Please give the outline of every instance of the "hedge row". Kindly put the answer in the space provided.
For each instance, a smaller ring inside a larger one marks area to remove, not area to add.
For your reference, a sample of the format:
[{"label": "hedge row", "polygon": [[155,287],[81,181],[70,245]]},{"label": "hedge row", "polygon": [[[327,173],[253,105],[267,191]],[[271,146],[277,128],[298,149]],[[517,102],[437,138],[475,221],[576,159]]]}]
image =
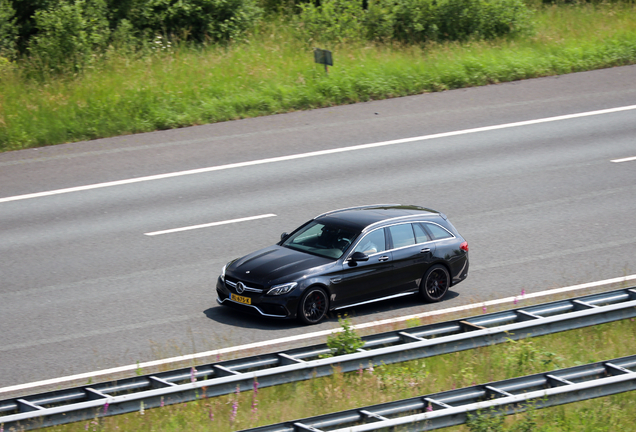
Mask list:
[{"label": "hedge row", "polygon": [[167,49],[175,40],[199,43],[223,43],[240,38],[256,25],[265,8],[289,15],[289,19],[296,23],[297,34],[309,42],[360,39],[409,43],[448,40],[485,39],[517,34],[530,27],[530,13],[523,0],[238,0],[0,0],[0,60],[27,59],[24,63],[40,73],[75,73],[96,62],[100,56],[112,49],[142,51]]}]

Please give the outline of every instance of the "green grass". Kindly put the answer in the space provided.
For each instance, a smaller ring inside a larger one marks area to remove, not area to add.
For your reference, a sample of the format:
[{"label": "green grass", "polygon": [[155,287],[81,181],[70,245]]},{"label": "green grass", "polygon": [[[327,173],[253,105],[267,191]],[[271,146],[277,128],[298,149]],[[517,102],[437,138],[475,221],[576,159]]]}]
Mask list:
[{"label": "green grass", "polygon": [[[631,355],[636,344],[636,322],[631,319],[617,322],[556,334],[376,368],[372,371],[362,365],[358,372],[345,374],[339,373],[323,378],[207,399],[140,412],[50,428],[46,430],[61,432],[70,432],[87,430],[112,431],[231,431],[412,397],[535,373]],[[633,430],[633,424],[636,419],[636,391],[622,394],[536,411],[537,431],[608,431]],[[519,414],[506,419],[507,427],[513,427],[525,414]],[[446,430],[468,430],[465,425]]]},{"label": "green grass", "polygon": [[43,82],[26,79],[18,66],[0,63],[0,151],[12,150],[221,121],[458,88],[623,65],[636,63],[636,5],[606,4],[602,5],[573,5],[542,7],[535,14],[535,34],[524,38],[486,42],[431,44],[424,46],[345,44],[332,47],[335,64],[326,75],[322,67],[314,64],[311,47],[301,42],[291,28],[276,21],[264,24],[244,43],[238,43],[225,48],[214,47],[196,48],[184,46],[162,50],[141,59],[111,51],[98,68],[88,70],[80,76],[49,78]]}]

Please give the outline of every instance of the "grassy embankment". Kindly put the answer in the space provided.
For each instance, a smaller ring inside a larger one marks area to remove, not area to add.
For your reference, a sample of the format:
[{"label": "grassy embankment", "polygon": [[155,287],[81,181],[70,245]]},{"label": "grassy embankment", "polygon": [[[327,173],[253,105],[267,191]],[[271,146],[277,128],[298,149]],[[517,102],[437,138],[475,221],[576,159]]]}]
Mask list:
[{"label": "grassy embankment", "polygon": [[[52,432],[99,431],[231,431],[411,397],[493,381],[631,355],[636,344],[636,322],[632,319],[546,336],[376,368],[372,370],[365,368],[350,374],[336,373],[332,376],[291,384],[196,401],[188,404],[183,404],[45,429]],[[533,432],[579,431],[632,431],[636,416],[636,391],[535,411]],[[526,413],[507,417],[504,428],[495,430],[511,431],[529,421]],[[469,431],[467,426],[444,429],[448,431]]]},{"label": "grassy embankment", "polygon": [[227,48],[175,48],[158,45],[155,54],[141,59],[114,53],[99,67],[76,77],[50,78],[43,83],[24,79],[19,70],[0,65],[0,151],[11,150],[228,120],[276,113],[493,83],[636,63],[636,4],[604,4],[600,5],[569,5],[538,7],[534,19],[535,35],[518,39],[487,42],[432,44],[427,46],[343,45],[333,47],[335,64],[327,76],[321,67],[314,64],[311,49],[306,43],[301,43],[291,27],[269,22],[260,26],[248,43],[235,44]]}]

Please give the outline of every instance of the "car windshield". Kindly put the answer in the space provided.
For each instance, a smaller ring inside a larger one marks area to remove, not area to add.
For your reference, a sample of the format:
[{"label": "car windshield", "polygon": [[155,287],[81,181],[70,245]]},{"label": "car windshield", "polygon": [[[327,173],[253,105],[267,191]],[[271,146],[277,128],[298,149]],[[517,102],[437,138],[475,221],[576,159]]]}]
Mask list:
[{"label": "car windshield", "polygon": [[341,257],[358,235],[359,233],[347,228],[343,228],[332,225],[327,225],[314,221],[312,221],[286,239],[281,246],[328,258],[337,259]]}]

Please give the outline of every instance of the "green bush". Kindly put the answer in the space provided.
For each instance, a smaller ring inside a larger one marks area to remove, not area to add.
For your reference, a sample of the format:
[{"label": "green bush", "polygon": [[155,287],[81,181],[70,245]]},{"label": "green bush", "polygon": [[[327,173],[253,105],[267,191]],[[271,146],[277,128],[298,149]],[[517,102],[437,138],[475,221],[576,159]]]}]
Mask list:
[{"label": "green bush", "polygon": [[[531,13],[522,0],[398,0],[394,5],[391,12],[395,39],[407,43],[431,41],[463,41],[469,39],[491,39],[502,36],[519,34],[531,27]],[[387,0],[379,0],[378,7],[384,2],[394,3]]]},{"label": "green bush", "polygon": [[254,27],[262,13],[255,0],[0,0],[0,56],[12,58],[19,53],[25,55],[30,70],[39,73],[76,73],[89,64],[96,64],[95,60],[112,47],[120,51],[140,50],[144,47],[156,47],[157,37],[165,41],[175,38],[184,41],[209,42],[224,42],[240,38],[248,30]]},{"label": "green bush", "polygon": [[484,39],[490,39],[502,36],[511,35],[524,31],[530,26],[530,12],[522,0],[444,0],[437,3],[437,16],[440,38],[444,40],[466,40],[471,38]]},{"label": "green bush", "polygon": [[32,38],[28,48],[33,63],[38,70],[48,72],[77,72],[94,60],[95,56],[105,49],[109,39],[110,31],[107,16],[107,6],[104,0],[75,0],[60,2],[58,6],[52,9],[36,11],[34,18],[36,27],[38,31]]},{"label": "green bush", "polygon": [[327,345],[331,350],[331,356],[336,356],[353,353],[357,352],[358,349],[364,346],[364,342],[352,327],[350,320],[345,315],[345,318],[339,318],[339,322],[343,330],[327,337]]},{"label": "green bush", "polygon": [[129,19],[135,29],[145,36],[146,41],[152,39],[158,35],[171,36],[184,40],[207,41],[220,42],[238,38],[247,30],[253,27],[261,15],[262,11],[253,0],[137,0],[128,7],[126,18]]},{"label": "green bush", "polygon": [[364,10],[360,1],[342,0],[324,0],[317,5],[311,2],[299,5],[301,12],[298,17],[297,21],[297,25],[303,34],[308,38],[308,42],[341,42],[345,40],[351,41],[361,39],[363,31],[363,20]]},{"label": "green bush", "polygon": [[395,40],[404,43],[420,43],[430,41],[462,41],[470,39],[489,39],[509,35],[516,35],[531,28],[531,12],[521,0],[371,0],[365,10],[361,1],[333,0],[325,0],[318,6],[311,4],[301,5],[302,11],[298,19],[298,26],[311,41],[321,41],[340,42],[346,39],[350,41],[361,39],[381,41]]},{"label": "green bush", "polygon": [[17,34],[18,36],[15,15],[15,10],[9,2],[9,0],[0,0],[0,57],[8,57],[12,58],[15,54],[16,50]]}]

